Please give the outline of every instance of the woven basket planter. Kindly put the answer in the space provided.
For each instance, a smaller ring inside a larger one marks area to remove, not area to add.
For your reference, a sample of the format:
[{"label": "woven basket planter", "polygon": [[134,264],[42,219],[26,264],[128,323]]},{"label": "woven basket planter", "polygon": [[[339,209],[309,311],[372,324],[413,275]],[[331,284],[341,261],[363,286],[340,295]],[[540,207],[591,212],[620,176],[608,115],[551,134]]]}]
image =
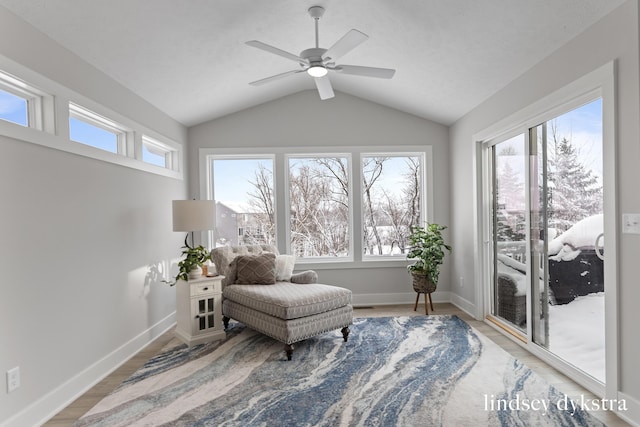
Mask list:
[{"label": "woven basket planter", "polygon": [[412,276],[412,281],[413,287],[415,292],[419,293],[423,293],[430,294],[436,290],[436,284],[432,282],[429,278],[427,274],[418,273],[414,272],[411,272]]}]

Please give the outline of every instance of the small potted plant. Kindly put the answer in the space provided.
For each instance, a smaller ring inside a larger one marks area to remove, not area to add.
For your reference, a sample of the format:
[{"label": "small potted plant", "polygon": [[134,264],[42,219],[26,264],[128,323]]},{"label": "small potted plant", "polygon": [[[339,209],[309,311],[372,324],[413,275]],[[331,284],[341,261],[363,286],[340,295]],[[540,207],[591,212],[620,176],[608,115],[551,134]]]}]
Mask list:
[{"label": "small potted plant", "polygon": [[190,279],[196,279],[202,275],[202,266],[210,257],[209,251],[201,245],[196,247],[192,247],[188,245],[182,247],[182,254],[185,258],[178,263],[179,271],[173,282],[164,281],[172,287],[179,280],[187,281]]},{"label": "small potted plant", "polygon": [[439,267],[443,262],[445,254],[445,249],[451,252],[451,246],[445,243],[441,232],[448,227],[437,224],[426,223],[426,227],[418,226],[411,226],[410,247],[406,258],[417,260],[406,268],[412,273],[414,291],[421,293],[430,293],[435,291],[439,277]]}]

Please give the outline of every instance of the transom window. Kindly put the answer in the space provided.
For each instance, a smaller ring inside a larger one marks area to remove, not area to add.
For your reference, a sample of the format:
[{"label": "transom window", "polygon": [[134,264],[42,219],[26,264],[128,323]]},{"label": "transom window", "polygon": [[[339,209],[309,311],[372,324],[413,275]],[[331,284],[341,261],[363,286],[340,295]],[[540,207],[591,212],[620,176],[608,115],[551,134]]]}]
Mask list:
[{"label": "transom window", "polygon": [[[51,148],[172,178],[182,179],[182,145],[132,120],[48,79],[18,65],[10,62],[5,63],[0,55],[0,134],[21,141]],[[58,127],[59,119],[68,120],[68,125]],[[29,76],[29,81],[23,80],[18,76]],[[81,105],[91,105],[92,110]]]},{"label": "transom window", "polygon": [[53,97],[45,93],[33,86],[8,73],[0,71],[0,119],[9,122],[23,126],[43,130],[43,100],[45,97],[50,101]]},{"label": "transom window", "polygon": [[69,135],[71,140],[110,152],[118,154],[126,154],[126,135],[127,129],[122,125],[76,104],[69,103]]},{"label": "transom window", "polygon": [[0,89],[0,119],[1,119],[27,127],[29,125],[28,114],[28,100],[3,89]]},{"label": "transom window", "polygon": [[174,165],[178,163],[176,158],[177,150],[157,140],[143,134],[142,139],[142,160],[147,163],[155,165],[163,168],[174,169]]}]

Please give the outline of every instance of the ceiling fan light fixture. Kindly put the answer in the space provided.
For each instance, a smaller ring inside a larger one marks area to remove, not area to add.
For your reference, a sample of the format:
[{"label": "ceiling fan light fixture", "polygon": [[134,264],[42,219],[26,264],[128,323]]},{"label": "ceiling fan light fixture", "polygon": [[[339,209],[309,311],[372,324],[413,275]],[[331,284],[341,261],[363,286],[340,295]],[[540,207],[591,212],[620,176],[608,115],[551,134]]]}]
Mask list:
[{"label": "ceiling fan light fixture", "polygon": [[325,76],[328,72],[327,70],[324,66],[318,65],[313,65],[307,69],[307,72],[310,76],[315,77],[321,77]]},{"label": "ceiling fan light fixture", "polygon": [[328,49],[320,48],[319,41],[318,20],[323,16],[325,9],[320,6],[313,6],[308,9],[309,15],[313,18],[315,27],[315,46],[304,50],[297,55],[291,53],[253,39],[245,44],[296,62],[300,68],[248,83],[253,86],[258,86],[294,74],[306,72],[313,78],[319,95],[322,100],[333,98],[335,95],[329,78],[325,78],[329,71],[345,74],[391,79],[396,70],[372,67],[351,65],[336,64],[336,59],[347,53],[368,39],[367,35],[355,29],[351,29]]}]

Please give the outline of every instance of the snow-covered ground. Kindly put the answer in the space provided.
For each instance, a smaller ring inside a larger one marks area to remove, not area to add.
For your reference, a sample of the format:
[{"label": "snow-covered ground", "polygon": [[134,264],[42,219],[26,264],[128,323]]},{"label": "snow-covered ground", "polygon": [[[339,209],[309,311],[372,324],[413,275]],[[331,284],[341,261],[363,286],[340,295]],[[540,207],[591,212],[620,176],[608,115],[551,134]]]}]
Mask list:
[{"label": "snow-covered ground", "polygon": [[[567,304],[549,306],[549,350],[563,359],[597,379],[604,382],[605,378],[605,358],[604,343],[605,339],[604,320],[604,292],[577,297],[574,301]],[[603,231],[603,214],[588,217],[576,223],[568,230],[551,241],[548,248],[549,258],[558,261],[570,261],[580,254],[582,248],[594,248],[597,243],[604,246]]]},{"label": "snow-covered ground", "polygon": [[565,305],[549,305],[549,350],[569,363],[582,370],[600,381],[605,382],[605,356],[604,341],[605,337],[604,316],[604,292],[579,297]]},{"label": "snow-covered ground", "polygon": [[[605,380],[605,364],[604,291],[579,297],[567,304],[557,305],[549,305],[549,350],[556,355],[602,382]],[[549,260],[571,262],[580,254],[582,249],[594,249],[596,242],[600,248],[604,243],[603,234],[603,214],[597,214],[579,221],[568,230],[551,240],[548,245]],[[529,288],[528,280],[524,273],[527,269],[527,265],[505,254],[498,254],[498,273],[508,275],[516,285],[517,290],[516,295],[525,295]],[[521,242],[504,242],[504,247],[512,247]],[[589,273],[587,264],[585,270],[582,274]],[[541,274],[541,280],[545,277]],[[540,288],[544,287],[542,282]]]}]

